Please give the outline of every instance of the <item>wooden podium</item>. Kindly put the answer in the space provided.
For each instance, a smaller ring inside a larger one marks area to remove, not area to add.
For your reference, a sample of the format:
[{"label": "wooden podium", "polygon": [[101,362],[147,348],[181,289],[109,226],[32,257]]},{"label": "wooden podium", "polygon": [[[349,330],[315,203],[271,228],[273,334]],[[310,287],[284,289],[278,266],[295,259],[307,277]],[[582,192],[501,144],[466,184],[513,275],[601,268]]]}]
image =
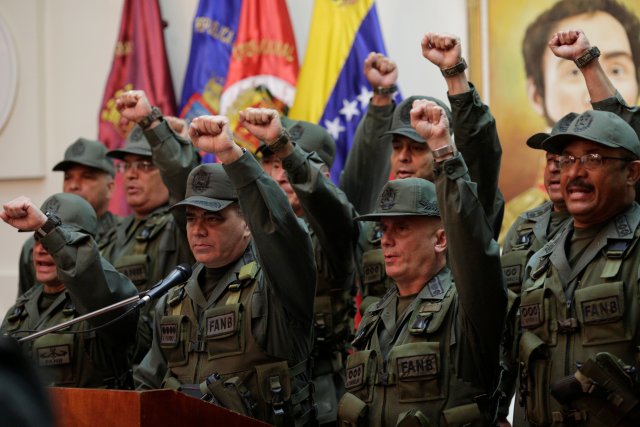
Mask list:
[{"label": "wooden podium", "polygon": [[214,426],[269,426],[267,424],[172,390],[133,391],[69,388],[50,388],[57,427],[147,427]]}]

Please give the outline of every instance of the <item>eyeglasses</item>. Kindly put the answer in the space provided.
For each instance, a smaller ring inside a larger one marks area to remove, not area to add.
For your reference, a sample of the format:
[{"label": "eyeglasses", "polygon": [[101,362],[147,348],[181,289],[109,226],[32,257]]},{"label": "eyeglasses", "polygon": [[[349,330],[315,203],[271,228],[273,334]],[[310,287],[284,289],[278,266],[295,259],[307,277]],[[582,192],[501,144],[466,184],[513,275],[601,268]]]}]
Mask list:
[{"label": "eyeglasses", "polygon": [[144,160],[146,161],[122,162],[121,162],[116,165],[116,171],[119,173],[123,173],[128,171],[131,169],[135,171],[139,170],[143,172],[149,172],[156,169],[158,167],[151,161]]},{"label": "eyeglasses", "polygon": [[592,153],[577,157],[570,155],[562,155],[558,157],[558,162],[561,169],[565,169],[569,167],[578,161],[584,168],[589,170],[598,168],[603,164],[605,160],[619,160],[628,162],[634,160],[630,158],[616,157],[603,156],[596,153]]}]

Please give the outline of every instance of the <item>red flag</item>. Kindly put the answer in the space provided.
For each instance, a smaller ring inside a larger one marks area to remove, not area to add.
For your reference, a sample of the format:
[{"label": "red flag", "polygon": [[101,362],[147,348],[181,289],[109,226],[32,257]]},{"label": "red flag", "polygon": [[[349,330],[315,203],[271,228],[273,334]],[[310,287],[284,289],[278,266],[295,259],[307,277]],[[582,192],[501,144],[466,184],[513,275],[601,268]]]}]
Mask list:
[{"label": "red flag", "polygon": [[[163,33],[164,24],[161,17],[158,0],[125,0],[123,7],[119,34],[116,45],[111,71],[107,81],[99,116],[99,139],[110,149],[121,148],[131,126],[124,128],[119,125],[120,115],[115,108],[115,100],[122,92],[134,89],[145,91],[151,103],[159,107],[165,115],[175,115],[175,97],[166,54]],[[123,187],[119,176],[116,176],[116,183],[110,206],[112,212],[122,215],[131,213],[125,201]]]}]

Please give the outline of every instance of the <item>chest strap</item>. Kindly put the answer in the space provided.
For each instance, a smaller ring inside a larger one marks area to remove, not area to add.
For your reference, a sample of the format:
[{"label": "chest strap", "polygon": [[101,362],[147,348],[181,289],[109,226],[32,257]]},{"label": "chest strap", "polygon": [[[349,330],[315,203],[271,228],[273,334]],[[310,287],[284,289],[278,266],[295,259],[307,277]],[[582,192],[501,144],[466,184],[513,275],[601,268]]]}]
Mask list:
[{"label": "chest strap", "polygon": [[601,274],[601,279],[609,279],[617,276],[624,260],[635,246],[638,240],[640,233],[640,227],[637,228],[632,240],[626,240],[610,239],[606,247],[603,249],[606,259],[605,265]]},{"label": "chest strap", "polygon": [[258,265],[254,260],[246,265],[242,266],[238,274],[237,280],[228,285],[227,290],[229,293],[225,302],[225,305],[233,305],[238,303],[242,294],[242,290],[250,284],[256,276],[260,269]]}]

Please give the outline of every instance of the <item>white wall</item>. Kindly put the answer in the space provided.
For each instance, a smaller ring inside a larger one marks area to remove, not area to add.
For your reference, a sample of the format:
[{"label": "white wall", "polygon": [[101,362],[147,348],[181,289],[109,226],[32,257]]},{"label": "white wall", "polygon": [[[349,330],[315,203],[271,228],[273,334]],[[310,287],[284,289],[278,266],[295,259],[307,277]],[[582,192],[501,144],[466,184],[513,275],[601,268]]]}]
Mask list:
[{"label": "white wall", "polygon": [[[18,55],[19,79],[17,98],[9,121],[0,131],[0,203],[21,195],[28,195],[39,204],[49,195],[62,189],[62,175],[49,171],[63,156],[65,148],[79,136],[96,137],[99,106],[111,64],[113,49],[120,23],[122,0],[0,0],[0,16],[10,28]],[[419,44],[425,31],[445,31],[460,35],[464,43],[467,38],[466,4],[464,0],[437,1],[433,0],[377,0],[378,10],[389,54],[398,62],[400,71],[399,83],[404,94],[429,94],[445,99],[446,89],[438,70],[421,57]],[[163,17],[169,23],[165,36],[176,95],[179,99],[190,47],[191,24],[198,0],[160,0]],[[27,235],[0,223],[0,317],[15,300],[17,285],[17,266],[20,247]],[[313,0],[287,0],[302,63],[313,6]],[[14,170],[28,172],[35,178],[2,179],[3,172]]]}]

